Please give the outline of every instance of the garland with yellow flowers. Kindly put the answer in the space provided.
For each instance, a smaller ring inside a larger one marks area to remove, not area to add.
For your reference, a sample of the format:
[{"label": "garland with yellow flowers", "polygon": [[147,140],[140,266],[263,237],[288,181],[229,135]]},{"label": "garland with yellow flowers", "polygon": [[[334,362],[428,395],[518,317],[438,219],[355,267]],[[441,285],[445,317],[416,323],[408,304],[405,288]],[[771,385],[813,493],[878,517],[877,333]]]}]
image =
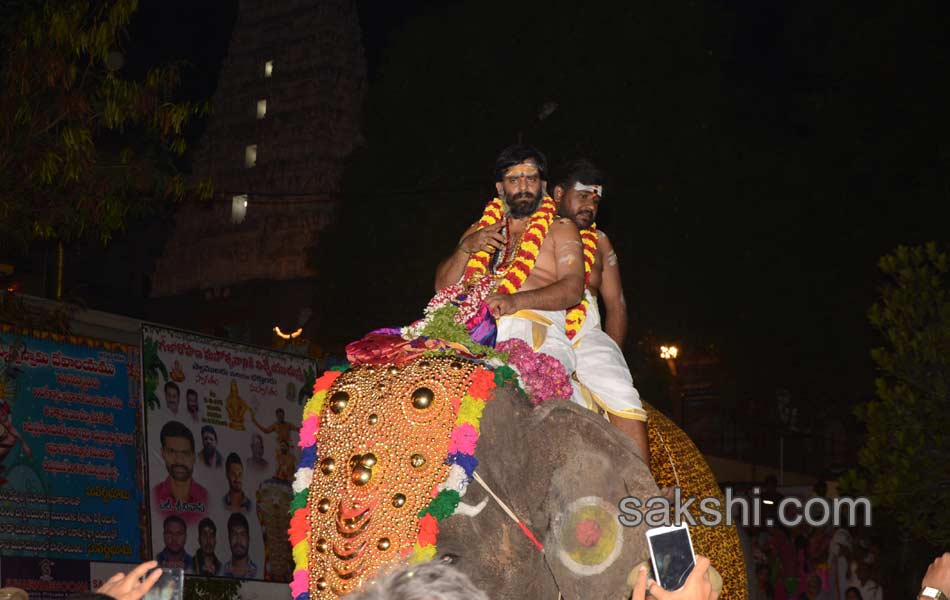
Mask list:
[{"label": "garland with yellow flowers", "polygon": [[[585,273],[585,290],[590,281],[592,269],[596,259],[598,236],[595,223],[580,232],[583,246]],[[589,306],[586,293],[581,302],[567,310],[565,330],[568,338],[573,339],[579,332],[585,320]]]},{"label": "garland with yellow flowers", "polygon": [[[552,198],[545,196],[540,206],[531,216],[511,264],[505,271],[497,285],[497,293],[515,294],[527,279],[537,260],[541,246],[557,213],[557,206]],[[463,281],[472,282],[487,274],[491,256],[486,250],[479,250],[471,255],[466,265]],[[495,197],[484,209],[482,217],[478,222],[476,230],[495,224],[504,217],[505,207],[503,201]]]}]

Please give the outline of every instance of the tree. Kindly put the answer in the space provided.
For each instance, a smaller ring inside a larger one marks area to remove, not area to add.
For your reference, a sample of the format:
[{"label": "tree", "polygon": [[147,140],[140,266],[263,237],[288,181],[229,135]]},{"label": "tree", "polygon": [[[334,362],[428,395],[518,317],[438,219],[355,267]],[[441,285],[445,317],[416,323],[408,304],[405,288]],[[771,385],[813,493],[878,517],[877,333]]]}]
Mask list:
[{"label": "tree", "polygon": [[106,242],[134,216],[145,214],[170,199],[182,199],[192,191],[203,197],[210,196],[210,183],[202,182],[190,191],[184,176],[176,171],[173,160],[185,152],[183,130],[191,117],[205,112],[207,106],[173,100],[180,78],[178,65],[153,68],[140,82],[120,77],[121,43],[125,29],[138,5],[137,0],[82,1],[21,1],[5,9],[3,40],[4,63],[0,66],[0,245],[20,251],[36,240],[54,240],[66,243],[94,237]]},{"label": "tree", "polygon": [[874,509],[891,517],[908,540],[928,543],[936,548],[946,548],[950,543],[950,420],[947,409],[950,392],[950,256],[930,243],[923,246],[897,248],[895,252],[882,258],[879,265],[886,278],[878,300],[869,311],[870,322],[883,337],[884,345],[873,350],[872,357],[880,374],[876,382],[876,398],[856,407],[856,415],[867,426],[867,437],[858,457],[860,468],[850,473],[844,483],[851,492],[870,495]]}]

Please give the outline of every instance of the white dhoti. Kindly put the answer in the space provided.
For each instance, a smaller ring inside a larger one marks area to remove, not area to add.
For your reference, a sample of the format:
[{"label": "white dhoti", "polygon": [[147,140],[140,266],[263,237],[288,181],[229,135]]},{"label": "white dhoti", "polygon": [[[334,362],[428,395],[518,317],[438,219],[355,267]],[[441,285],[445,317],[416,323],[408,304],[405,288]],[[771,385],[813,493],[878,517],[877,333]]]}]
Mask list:
[{"label": "white dhoti", "polygon": [[571,383],[574,388],[573,401],[592,410],[602,410],[611,415],[643,421],[648,419],[621,349],[602,329],[597,301],[589,291],[584,291],[589,304],[586,316],[579,332],[572,341],[576,365]]},{"label": "white dhoti", "polygon": [[557,359],[564,367],[568,374],[573,373],[576,368],[575,352],[565,332],[565,323],[566,311],[522,310],[510,315],[501,317],[497,322],[497,343],[516,338],[523,340],[536,352],[542,352]]}]

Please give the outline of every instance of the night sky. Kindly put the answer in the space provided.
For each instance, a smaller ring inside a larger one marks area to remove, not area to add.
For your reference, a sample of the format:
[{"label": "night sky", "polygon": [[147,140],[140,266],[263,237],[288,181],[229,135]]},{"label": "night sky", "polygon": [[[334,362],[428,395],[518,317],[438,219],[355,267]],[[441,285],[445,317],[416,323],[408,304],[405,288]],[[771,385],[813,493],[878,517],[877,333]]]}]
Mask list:
[{"label": "night sky", "polygon": [[[768,404],[777,387],[789,388],[802,407],[841,412],[873,391],[869,349],[878,342],[865,317],[879,283],[876,259],[898,245],[946,239],[950,123],[948,10],[945,2],[747,1],[708,2],[676,0],[652,5],[554,1],[542,4],[460,0],[359,1],[369,80],[364,132],[368,143],[349,162],[339,223],[312,256],[328,292],[314,301],[316,314],[335,314],[326,336],[339,342],[375,327],[414,321],[431,292],[432,269],[490,196],[493,156],[520,133],[556,163],[581,154],[605,166],[609,176],[600,224],[617,245],[632,315],[628,356],[636,374],[647,376],[658,343],[678,342],[687,356],[718,355],[743,395]],[[210,97],[236,15],[236,2],[144,1],[128,42],[130,71],[155,61],[186,60],[185,97]],[[558,109],[542,122],[534,115],[544,102],[557,101]],[[328,305],[345,293],[347,303]]]}]

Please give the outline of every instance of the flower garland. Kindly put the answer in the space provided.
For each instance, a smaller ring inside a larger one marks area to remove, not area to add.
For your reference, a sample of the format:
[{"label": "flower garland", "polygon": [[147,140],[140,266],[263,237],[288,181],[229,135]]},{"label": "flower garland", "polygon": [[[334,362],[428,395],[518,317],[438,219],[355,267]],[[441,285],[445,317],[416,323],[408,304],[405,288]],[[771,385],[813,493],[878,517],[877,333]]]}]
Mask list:
[{"label": "flower garland", "polygon": [[475,453],[480,432],[480,421],[486,404],[498,384],[498,374],[480,366],[472,374],[467,392],[459,404],[455,425],[451,435],[449,454],[445,461],[450,467],[449,474],[445,482],[436,487],[434,498],[419,514],[419,533],[409,563],[427,562],[435,556],[439,522],[453,515],[472,478],[478,464]]},{"label": "flower garland", "polygon": [[518,338],[513,338],[497,344],[497,351],[507,353],[510,366],[516,369],[524,387],[526,393],[531,398],[532,404],[537,405],[547,400],[555,398],[569,398],[573,392],[570,378],[561,362],[547,354],[535,351],[525,342]]},{"label": "flower garland", "polygon": [[304,407],[301,428],[299,432],[299,445],[302,449],[301,458],[292,487],[294,495],[290,508],[291,518],[288,532],[294,561],[296,566],[290,586],[292,597],[296,600],[309,600],[309,542],[308,537],[310,526],[309,519],[310,507],[308,501],[309,491],[317,458],[316,436],[319,430],[321,415],[328,391],[334,382],[349,367],[342,367],[337,370],[328,370],[314,382],[313,395]]},{"label": "flower garland", "polygon": [[[545,196],[539,207],[531,216],[514,259],[507,271],[498,283],[497,292],[512,295],[518,291],[530,274],[540,253],[540,249],[557,212],[556,203],[549,196]],[[467,283],[473,282],[487,274],[490,258],[489,252],[480,250],[472,255],[468,261],[462,280]],[[477,225],[477,230],[496,223],[503,217],[504,204],[496,197],[486,206],[482,216]]]},{"label": "flower garland", "polygon": [[[500,281],[494,280],[498,274],[489,272],[490,254],[484,250],[473,253],[467,263],[461,280],[438,291],[425,308],[423,318],[408,326],[402,328],[401,334],[404,339],[412,339],[421,336],[436,313],[448,305],[456,306],[458,310],[455,314],[456,322],[469,325],[482,308],[484,299],[495,293],[513,294],[519,290],[535,265],[541,246],[556,215],[556,203],[546,195],[539,208],[532,214],[510,265],[502,272]],[[476,228],[480,229],[495,224],[504,217],[504,203],[497,197],[486,205]]]},{"label": "flower garland", "polygon": [[[592,224],[589,228],[580,232],[583,246],[585,273],[585,289],[590,282],[591,274],[596,258],[598,239],[596,224]],[[565,330],[568,338],[573,339],[579,332],[586,318],[589,305],[586,294],[580,303],[567,310]]]},{"label": "flower garland", "polygon": [[[510,368],[503,366],[493,370],[479,366],[469,378],[469,384],[463,399],[453,401],[457,407],[455,424],[450,437],[449,453],[445,461],[450,467],[447,479],[433,490],[433,499],[419,514],[419,527],[415,545],[403,551],[411,563],[428,561],[435,556],[439,522],[454,514],[478,464],[475,454],[480,431],[480,421],[486,404],[496,387],[517,382],[515,372]],[[317,460],[316,438],[328,390],[347,367],[339,371],[328,371],[315,382],[313,396],[304,408],[299,445],[303,449],[300,465],[295,475],[289,532],[295,565],[293,580],[290,585],[292,597],[296,600],[309,600],[309,520],[310,508],[308,500],[309,490]]]}]

